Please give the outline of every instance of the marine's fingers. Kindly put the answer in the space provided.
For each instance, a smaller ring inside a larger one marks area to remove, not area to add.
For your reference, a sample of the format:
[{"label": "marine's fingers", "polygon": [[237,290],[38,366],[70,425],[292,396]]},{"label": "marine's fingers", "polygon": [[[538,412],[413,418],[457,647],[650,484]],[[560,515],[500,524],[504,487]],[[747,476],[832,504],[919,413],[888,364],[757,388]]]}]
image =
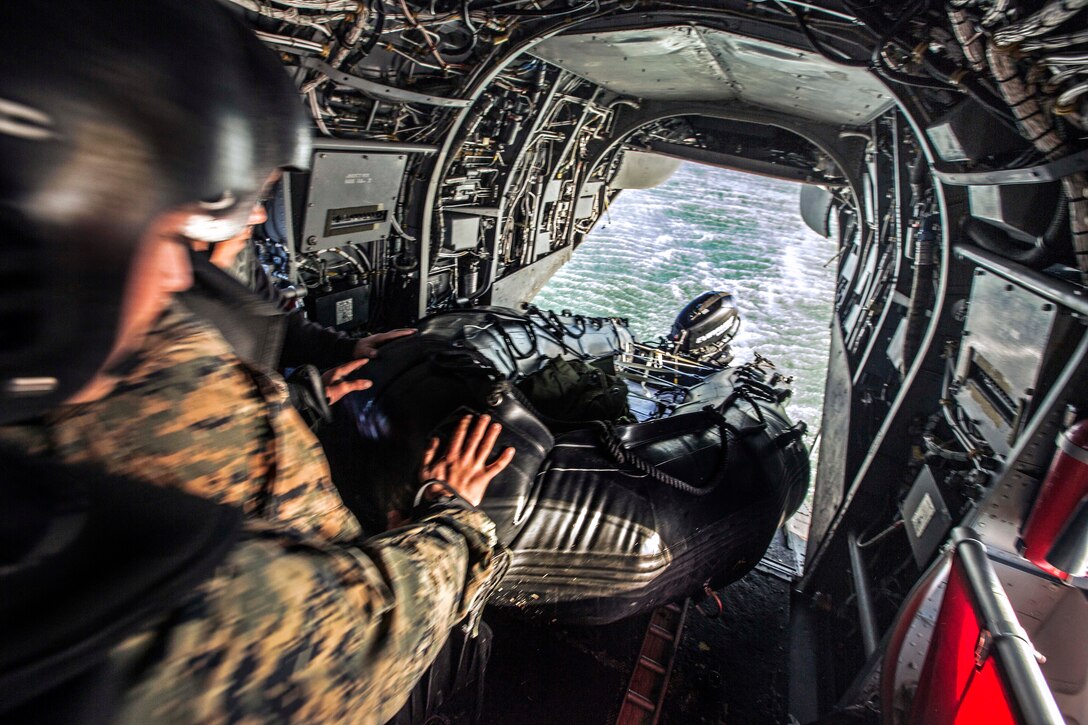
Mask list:
[{"label": "marine's fingers", "polygon": [[362,358],[331,369],[322,374],[322,379],[328,384],[340,382],[345,376],[349,375],[368,362],[368,359]]},{"label": "marine's fingers", "polygon": [[413,328],[405,328],[374,334],[362,339],[359,343],[368,348],[368,357],[377,356],[379,348],[390,341],[415,334],[417,330]]},{"label": "marine's fingers", "polygon": [[497,423],[492,423],[488,429],[477,451],[477,458],[481,463],[486,461],[490,455],[498,438],[502,431],[501,425]]},{"label": "marine's fingers", "polygon": [[344,390],[345,394],[349,392],[363,391],[373,386],[373,381],[366,379],[357,379],[350,381],[344,381],[336,384],[336,386]]},{"label": "marine's fingers", "polygon": [[491,420],[488,414],[478,416],[467,441],[465,443],[463,453],[463,458],[475,458],[482,439],[489,426]]},{"label": "marine's fingers", "polygon": [[458,423],[450,439],[449,444],[447,449],[447,453],[456,455],[461,452],[467,431],[472,418],[472,415],[465,415]]},{"label": "marine's fingers", "polygon": [[369,358],[359,358],[337,368],[340,376],[346,376],[369,362]]},{"label": "marine's fingers", "polygon": [[513,460],[516,452],[514,448],[508,447],[503,452],[495,461],[485,467],[483,471],[483,475],[488,482],[496,475],[506,468]]},{"label": "marine's fingers", "polygon": [[437,453],[440,442],[439,438],[435,437],[436,438],[431,438],[428,446],[424,453],[423,462],[423,466],[426,467],[432,463]]},{"label": "marine's fingers", "polygon": [[330,404],[334,404],[349,393],[361,391],[368,389],[373,385],[372,381],[364,379],[340,382],[331,384],[325,386],[325,394]]},{"label": "marine's fingers", "polygon": [[370,336],[371,343],[382,343],[414,334],[418,331],[414,328],[402,328],[380,333]]}]

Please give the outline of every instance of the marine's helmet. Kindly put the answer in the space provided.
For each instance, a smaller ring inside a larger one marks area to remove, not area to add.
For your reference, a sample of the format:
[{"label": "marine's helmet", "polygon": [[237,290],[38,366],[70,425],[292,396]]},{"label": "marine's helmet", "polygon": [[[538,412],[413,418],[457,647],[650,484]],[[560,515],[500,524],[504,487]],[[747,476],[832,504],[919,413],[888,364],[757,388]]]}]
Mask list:
[{"label": "marine's helmet", "polygon": [[699,295],[682,309],[673,324],[669,337],[675,352],[703,363],[725,365],[732,359],[729,350],[729,344],[739,329],[741,319],[732,294],[725,291],[708,291]]},{"label": "marine's helmet", "polygon": [[95,374],[107,358],[115,338],[127,276],[138,240],[154,218],[175,208],[189,212],[182,235],[211,242],[240,233],[268,175],[277,167],[304,167],[309,161],[309,125],[292,82],[279,61],[231,11],[211,0],[54,0],[5,9],[0,31],[4,53],[0,55],[0,375],[0,423],[34,415],[72,396]]}]

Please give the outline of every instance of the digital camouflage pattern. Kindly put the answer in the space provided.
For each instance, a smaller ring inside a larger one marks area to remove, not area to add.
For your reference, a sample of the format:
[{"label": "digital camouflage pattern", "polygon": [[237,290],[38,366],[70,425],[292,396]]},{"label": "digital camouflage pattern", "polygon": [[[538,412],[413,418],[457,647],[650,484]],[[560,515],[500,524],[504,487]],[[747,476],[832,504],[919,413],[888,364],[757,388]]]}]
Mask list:
[{"label": "digital camouflage pattern", "polygon": [[155,636],[164,653],[127,694],[118,722],[384,723],[396,714],[459,620],[478,611],[508,563],[508,552],[497,547],[493,523],[480,511],[441,507],[418,522],[365,541],[357,548],[311,539],[255,524],[219,571],[172,620],[164,635],[152,632],[130,639],[116,654],[121,661],[131,659],[125,649],[144,650]]},{"label": "digital camouflage pattern", "polygon": [[93,403],[63,407],[38,422],[0,428],[0,439],[20,450],[73,463],[94,463],[108,470],[242,507],[248,518],[241,542],[184,606],[151,629],[126,641],[112,653],[120,670],[133,673],[117,720],[124,723],[171,722],[322,722],[383,723],[394,717],[459,620],[473,628],[486,600],[508,566],[510,553],[498,546],[493,523],[483,512],[439,503],[414,524],[360,541],[359,526],[334,489],[319,443],[290,406],[281,379],[243,365],[214,330],[176,305],[161,319],[110,395]]},{"label": "digital camouflage pattern", "polygon": [[276,373],[260,371],[242,362],[217,331],[176,302],[160,319],[139,350],[125,365],[116,388],[102,400],[61,407],[30,429],[0,429],[0,437],[29,439],[36,438],[35,448],[62,462],[95,464],[110,472],[180,489],[217,502],[241,507],[248,517],[289,525],[304,535],[347,541],[362,534],[357,520],[345,506],[335,488],[320,444],[288,401],[286,385]]}]

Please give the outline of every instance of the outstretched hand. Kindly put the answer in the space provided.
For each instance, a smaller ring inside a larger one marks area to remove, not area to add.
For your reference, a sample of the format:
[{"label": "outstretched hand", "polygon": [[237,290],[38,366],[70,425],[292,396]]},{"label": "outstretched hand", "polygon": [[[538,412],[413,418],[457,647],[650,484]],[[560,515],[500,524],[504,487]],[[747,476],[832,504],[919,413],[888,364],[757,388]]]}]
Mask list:
[{"label": "outstretched hand", "polygon": [[371,387],[373,383],[366,379],[342,380],[347,376],[368,362],[367,358],[363,358],[329,370],[322,374],[322,379],[324,383],[326,397],[330,405],[336,404],[341,398],[350,393],[365,390]]},{"label": "outstretched hand", "polygon": [[343,380],[348,376],[377,355],[378,348],[390,341],[413,334],[417,330],[405,328],[371,335],[356,341],[352,354],[356,359],[351,362],[326,371],[322,376],[325,387],[326,397],[330,405],[335,404],[347,394],[368,389],[373,383],[367,379]]},{"label": "outstretched hand", "polygon": [[492,479],[513,460],[515,452],[514,448],[507,448],[493,463],[487,464],[502,427],[497,423],[492,423],[489,415],[477,416],[472,426],[473,416],[462,417],[453,433],[446,451],[442,458],[436,459],[440,442],[438,438],[433,438],[425,454],[421,474],[421,481],[436,479],[444,481],[461,496],[474,506],[479,505]]},{"label": "outstretched hand", "polygon": [[375,357],[379,348],[387,342],[414,334],[417,331],[413,328],[404,328],[375,334],[359,339],[355,344],[353,353],[354,357],[363,359]]}]

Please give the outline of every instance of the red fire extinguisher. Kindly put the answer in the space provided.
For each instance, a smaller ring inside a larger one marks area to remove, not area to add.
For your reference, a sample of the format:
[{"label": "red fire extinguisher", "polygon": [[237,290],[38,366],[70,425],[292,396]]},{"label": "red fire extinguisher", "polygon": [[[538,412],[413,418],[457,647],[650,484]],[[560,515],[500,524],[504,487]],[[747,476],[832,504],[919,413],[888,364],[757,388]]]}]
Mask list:
[{"label": "red fire extinguisher", "polygon": [[1068,537],[1071,533],[1068,528],[1082,501],[1088,494],[1088,418],[1078,422],[1058,436],[1058,447],[1022,533],[1021,552],[1024,557],[1044,570],[1063,579],[1084,575],[1083,571],[1065,571],[1051,554],[1058,536]]}]

